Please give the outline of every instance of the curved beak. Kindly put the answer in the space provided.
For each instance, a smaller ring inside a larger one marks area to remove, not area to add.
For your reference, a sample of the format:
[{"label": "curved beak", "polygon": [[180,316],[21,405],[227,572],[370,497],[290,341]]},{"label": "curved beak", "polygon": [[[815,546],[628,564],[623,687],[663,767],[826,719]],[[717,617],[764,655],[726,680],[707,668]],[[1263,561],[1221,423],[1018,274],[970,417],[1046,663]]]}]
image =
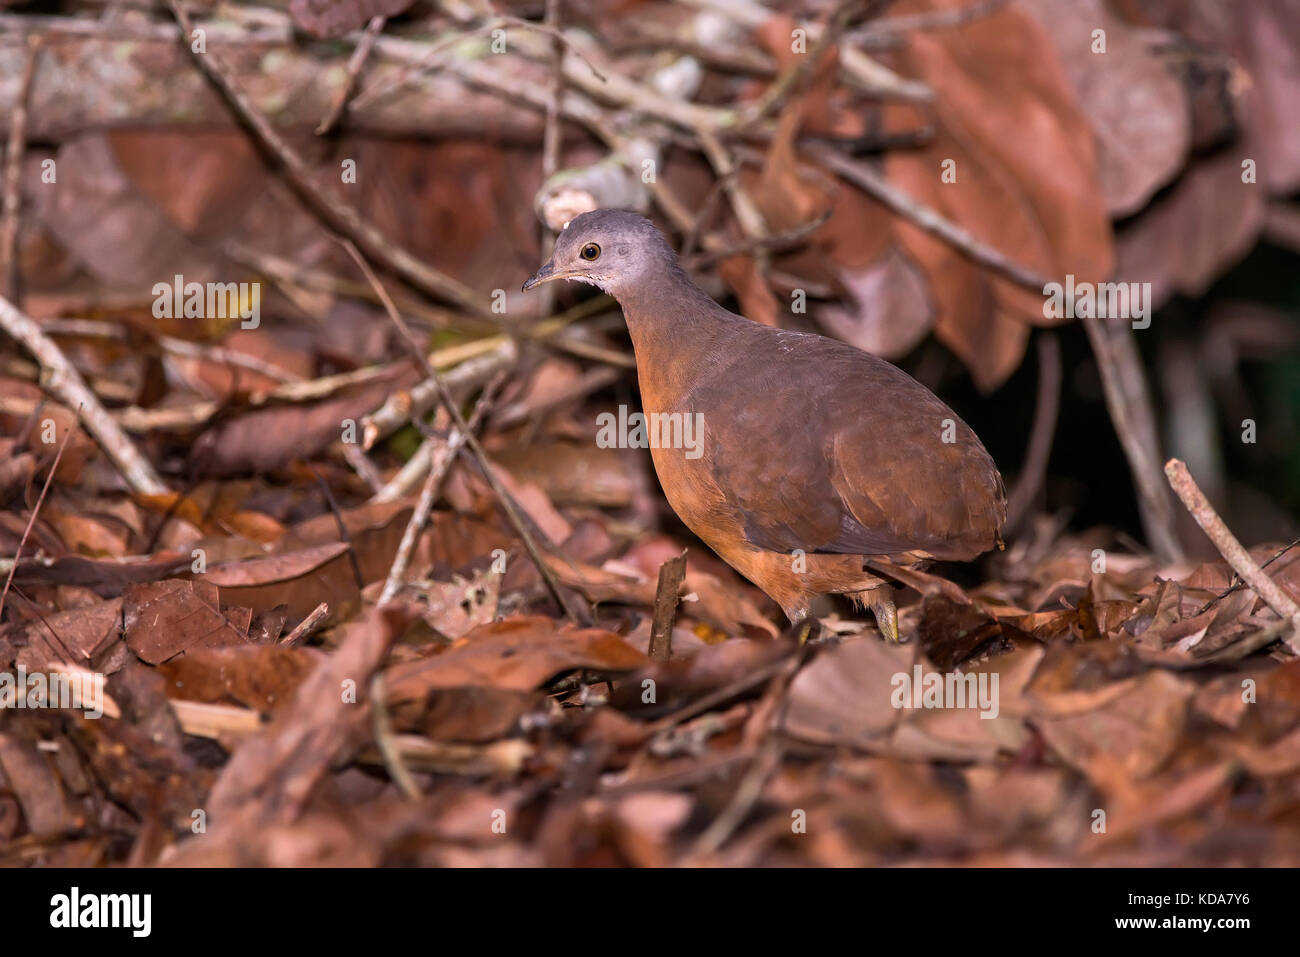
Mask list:
[{"label": "curved beak", "polygon": [[555,275],[553,261],[548,261],[531,277],[523,283],[522,290],[525,291],[532,289],[536,286],[561,277]]}]

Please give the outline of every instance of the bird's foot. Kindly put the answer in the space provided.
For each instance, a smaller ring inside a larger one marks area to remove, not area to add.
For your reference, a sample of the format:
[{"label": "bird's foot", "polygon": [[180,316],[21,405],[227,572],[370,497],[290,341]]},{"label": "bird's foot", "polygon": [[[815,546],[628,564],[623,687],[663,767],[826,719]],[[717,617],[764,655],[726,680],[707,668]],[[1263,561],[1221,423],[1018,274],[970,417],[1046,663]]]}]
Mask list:
[{"label": "bird's foot", "polygon": [[876,620],[878,628],[885,639],[890,642],[896,644],[900,642],[897,609],[890,595],[882,594],[870,603],[870,607]]},{"label": "bird's foot", "polygon": [[823,629],[817,618],[810,616],[801,616],[791,619],[791,623],[783,633],[783,637],[794,637],[800,645],[817,640],[823,633]]}]

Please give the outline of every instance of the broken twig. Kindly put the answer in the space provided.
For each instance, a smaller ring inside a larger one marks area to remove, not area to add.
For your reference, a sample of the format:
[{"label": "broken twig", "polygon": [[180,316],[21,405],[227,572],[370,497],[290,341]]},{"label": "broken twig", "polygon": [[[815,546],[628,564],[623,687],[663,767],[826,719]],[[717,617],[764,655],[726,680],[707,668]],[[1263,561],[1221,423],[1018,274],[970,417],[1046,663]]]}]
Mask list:
[{"label": "broken twig", "polygon": [[672,631],[675,621],[680,589],[684,579],[686,567],[686,552],[665,561],[660,566],[654,603],[648,653],[651,658],[660,661],[668,661],[671,651]]},{"label": "broken twig", "polygon": [[1262,570],[1224,523],[1193,479],[1184,462],[1170,458],[1164,469],[1170,485],[1197,522],[1230,566],[1267,606],[1282,618],[1291,622],[1292,632],[1288,642],[1294,652],[1300,655],[1300,607],[1274,582]]},{"label": "broken twig", "polygon": [[119,471],[132,490],[143,495],[165,495],[170,491],[149,462],[135,447],[114,418],[104,408],[78,372],[56,344],[43,333],[38,324],[19,310],[6,299],[0,296],[0,329],[22,344],[37,360],[42,368],[42,387],[67,407],[77,409],[81,421]]}]

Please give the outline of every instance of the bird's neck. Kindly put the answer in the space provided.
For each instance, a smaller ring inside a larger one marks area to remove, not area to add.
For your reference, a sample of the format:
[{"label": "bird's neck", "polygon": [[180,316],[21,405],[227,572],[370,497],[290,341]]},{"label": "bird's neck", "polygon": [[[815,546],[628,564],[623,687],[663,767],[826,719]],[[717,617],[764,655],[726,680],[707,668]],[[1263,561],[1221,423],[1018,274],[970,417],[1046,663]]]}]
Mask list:
[{"label": "bird's neck", "polygon": [[618,298],[624,314],[634,348],[644,405],[649,411],[664,408],[691,389],[698,378],[730,354],[727,344],[734,334],[736,324],[749,322],[725,310],[683,276],[680,281],[665,283],[646,283],[634,289],[620,291]]}]

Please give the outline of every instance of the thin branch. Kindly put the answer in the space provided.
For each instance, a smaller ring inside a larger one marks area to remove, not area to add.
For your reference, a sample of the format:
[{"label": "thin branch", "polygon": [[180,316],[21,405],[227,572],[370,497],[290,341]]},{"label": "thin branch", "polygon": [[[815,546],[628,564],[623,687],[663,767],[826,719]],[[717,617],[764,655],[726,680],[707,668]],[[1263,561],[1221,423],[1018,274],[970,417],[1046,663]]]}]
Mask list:
[{"label": "thin branch", "polygon": [[576,623],[583,618],[567,599],[549,565],[544,559],[513,498],[495,476],[485,451],[468,425],[457,404],[438,373],[429,362],[422,347],[400,315],[379,280],[362,255],[351,242],[343,240],[343,245],[381,297],[392,321],[398,328],[418,363],[422,366],[427,380],[432,383],[440,399],[477,462],[488,485],[498,500],[547,586],[566,616]]},{"label": "thin branch", "polygon": [[444,38],[427,47],[416,61],[398,75],[373,85],[357,96],[352,109],[359,109],[415,78],[435,65],[439,56],[468,39],[490,33],[505,26],[515,26],[549,36],[557,43],[570,49],[588,68],[593,76],[602,83],[606,81],[606,77],[555,25],[548,23],[539,24],[516,17],[502,15],[480,25]]},{"label": "thin branch", "polygon": [[341,118],[347,107],[348,101],[360,73],[374,46],[376,36],[381,32],[386,22],[385,16],[375,16],[369,21],[348,62],[345,80],[331,106],[330,110],[314,131],[319,137],[330,133]]},{"label": "thin branch", "polygon": [[382,672],[377,672],[371,680],[370,689],[373,729],[376,744],[391,779],[408,800],[418,801],[423,795],[405,764],[388,716],[383,676]]},{"label": "thin branch", "polygon": [[1155,552],[1167,561],[1182,561],[1185,553],[1176,531],[1174,507],[1160,474],[1160,443],[1145,374],[1131,327],[1127,322],[1107,321],[1097,317],[1084,316],[1082,320],[1097,361],[1108,411],[1130,466],[1147,540]]},{"label": "thin branch", "polygon": [[649,657],[661,661],[667,661],[671,654],[672,631],[680,598],[680,591],[686,572],[686,552],[665,561],[660,566],[654,604],[648,651]]},{"label": "thin branch", "polygon": [[792,93],[799,89],[812,69],[822,60],[828,50],[836,47],[854,15],[864,6],[866,0],[841,0],[829,13],[810,50],[779,73],[777,78],[764,92],[741,125],[751,125],[772,112]]},{"label": "thin branch", "polygon": [[[552,57],[550,87],[546,108],[541,157],[541,176],[543,184],[547,183],[560,167],[562,130],[561,125],[561,103],[565,88],[563,68],[564,45],[557,38],[552,45]],[[549,284],[539,290],[538,313],[543,316],[548,315],[553,311],[557,289]],[[541,258],[544,262],[552,255],[555,245],[555,236],[544,222],[539,226],[541,253]],[[559,29],[561,0],[547,0],[545,11],[545,24],[553,29]]]},{"label": "thin branch", "polygon": [[1293,652],[1300,655],[1300,607],[1274,582],[1260,568],[1222,520],[1198,486],[1181,460],[1171,459],[1165,464],[1164,471],[1171,487],[1229,565],[1270,608],[1283,619],[1291,622],[1291,634],[1288,642]]},{"label": "thin branch", "polygon": [[18,293],[17,240],[20,223],[21,200],[19,186],[22,161],[26,146],[26,136],[29,100],[37,65],[44,39],[40,36],[29,36],[27,42],[28,54],[14,104],[5,156],[3,191],[3,210],[0,214],[0,294],[16,301]]},{"label": "thin branch", "polygon": [[[404,586],[407,572],[415,547],[441,492],[444,480],[466,439],[467,432],[453,429],[440,450],[431,448],[434,439],[426,439],[419,451],[423,451],[428,445],[429,471],[414,509],[405,529],[378,602],[382,606],[392,601]],[[479,428],[506,374],[501,371],[484,390],[475,406],[468,423],[468,432]]]},{"label": "thin branch", "polygon": [[956,9],[933,10],[915,14],[880,18],[853,32],[848,38],[855,41],[866,37],[891,36],[909,32],[953,28],[992,15],[1007,4],[1010,0],[978,0],[966,6]]},{"label": "thin branch", "polygon": [[726,148],[715,134],[705,127],[699,127],[695,131],[703,152],[723,185],[723,189],[729,200],[736,218],[745,234],[752,239],[764,239],[769,231],[764,217],[757,205],[741,184],[735,164]]},{"label": "thin branch", "polygon": [[[1239,576],[1234,573],[1232,584],[1198,609],[1192,617],[1203,614],[1216,604],[1230,595],[1248,586]],[[1296,539],[1277,551],[1268,559],[1260,565],[1261,570],[1266,569],[1300,544],[1300,539]]]},{"label": "thin branch", "polygon": [[[300,376],[255,356],[221,346],[193,342],[166,336],[160,336],[156,339],[165,351],[172,354],[247,369],[282,384],[296,383],[306,381]],[[51,320],[45,327],[56,326],[52,331],[56,333],[62,331],[62,327],[55,325],[61,320]]]},{"label": "thin branch", "polygon": [[366,582],[360,566],[358,555],[340,508],[329,486],[315,468],[307,463],[307,468],[315,478],[325,497],[330,511],[333,517],[341,540],[346,544],[349,558],[355,581],[359,593],[365,590]]},{"label": "thin branch", "polygon": [[299,645],[316,630],[329,614],[330,609],[328,603],[322,602],[287,635],[280,639],[278,644],[283,646],[292,647]]},{"label": "thin branch", "polygon": [[339,442],[344,459],[362,481],[375,493],[379,492],[386,485],[378,469],[365,452],[359,445],[353,442]]},{"label": "thin branch", "polygon": [[180,0],[166,0],[183,31],[183,45],[191,51],[197,67],[222,94],[231,110],[252,134],[261,149],[281,166],[292,189],[312,212],[330,229],[348,238],[378,262],[422,292],[457,304],[476,315],[492,318],[492,314],[476,292],[455,279],[432,268],[386,238],[352,208],[338,203],[320,189],[304,159],[280,136],[229,76],[229,69],[215,52],[199,53],[194,51],[186,38],[193,35],[194,27]]},{"label": "thin branch", "polygon": [[976,238],[965,229],[907,195],[888,182],[883,175],[866,163],[854,159],[825,144],[807,144],[810,154],[826,167],[860,188],[915,225],[945,241],[976,263],[986,267],[1023,286],[1041,292],[1049,280],[1013,260]]},{"label": "thin branch", "polygon": [[112,415],[108,413],[58,346],[42,332],[38,324],[20,311],[6,299],[0,296],[0,328],[24,346],[37,360],[42,368],[42,385],[45,391],[69,408],[75,408],[84,426],[121,473],[132,490],[143,495],[165,495],[170,491],[151,465],[134,446]]},{"label": "thin branch", "polygon": [[737,255],[751,254],[758,251],[784,251],[798,245],[828,221],[833,212],[828,209],[808,222],[784,231],[764,236],[751,237],[726,245],[717,245],[704,252],[685,257],[685,265],[691,269],[703,268]]},{"label": "thin branch", "polygon": [[[472,388],[487,381],[498,371],[518,360],[518,344],[504,334],[445,348],[429,354],[427,362],[438,370],[453,365],[457,366],[444,380],[448,388]],[[428,412],[438,401],[437,387],[427,378],[406,391],[393,395],[378,409],[360,420],[363,448],[370,449],[379,440]],[[568,326],[574,322],[608,310],[613,302],[604,295],[585,300],[563,313],[539,323],[527,333],[533,340],[549,344]]]},{"label": "thin branch", "polygon": [[1038,379],[1037,398],[1033,423],[1022,468],[1008,497],[1005,534],[1016,528],[1024,517],[1043,485],[1052,448],[1059,410],[1062,375],[1062,363],[1059,342],[1054,333],[1047,331],[1038,335]]},{"label": "thin branch", "polygon": [[65,450],[75,430],[75,426],[67,428],[65,436],[57,451],[42,488],[19,542],[12,565],[10,566],[3,590],[0,594],[0,620],[3,620],[3,610],[22,553],[58,467]]}]

